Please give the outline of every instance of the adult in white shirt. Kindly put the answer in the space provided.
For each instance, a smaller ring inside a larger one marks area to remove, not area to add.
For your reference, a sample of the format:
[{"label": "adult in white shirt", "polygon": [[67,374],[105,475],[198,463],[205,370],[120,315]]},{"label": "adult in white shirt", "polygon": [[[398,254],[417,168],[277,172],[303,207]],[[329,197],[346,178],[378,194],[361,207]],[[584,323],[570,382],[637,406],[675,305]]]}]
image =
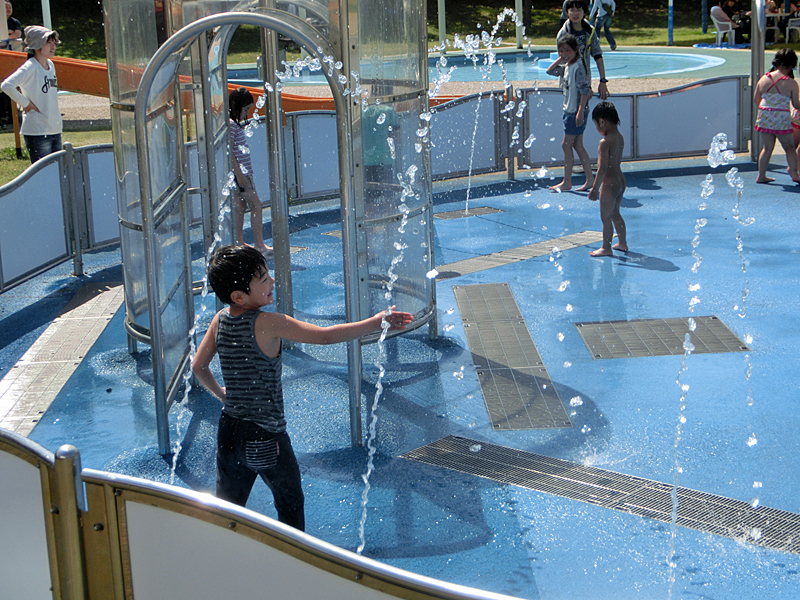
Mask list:
[{"label": "adult in white shirt", "polygon": [[616,10],[615,0],[595,0],[593,1],[589,17],[590,23],[594,18],[594,25],[599,37],[599,31],[602,29],[612,51],[616,49],[617,44],[610,30],[610,26],[612,18]]},{"label": "adult in white shirt", "polygon": [[28,51],[28,60],[18,69],[0,84],[0,88],[23,109],[24,115],[21,129],[32,163],[49,154],[62,150],[62,119],[58,104],[58,87],[55,67],[52,61],[60,41],[57,32],[41,26],[29,26],[25,28],[25,41]]}]

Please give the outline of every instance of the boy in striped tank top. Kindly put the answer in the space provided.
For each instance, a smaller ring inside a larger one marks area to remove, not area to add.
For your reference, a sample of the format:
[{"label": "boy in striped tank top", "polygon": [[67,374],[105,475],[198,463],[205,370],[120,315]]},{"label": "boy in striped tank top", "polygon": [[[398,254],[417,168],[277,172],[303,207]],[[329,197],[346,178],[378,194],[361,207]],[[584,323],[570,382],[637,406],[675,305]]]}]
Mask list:
[{"label": "boy in striped tank top", "polygon": [[[272,303],[274,283],[263,255],[255,247],[243,246],[222,246],[213,254],[208,267],[208,281],[220,301],[230,305],[215,315],[197,351],[192,365],[193,373],[203,386],[223,402],[217,441],[217,496],[244,507],[256,478],[260,476],[272,491],[279,521],[304,531],[304,499],[299,468],[286,429],[281,379],[282,361],[282,340],[304,343],[327,344],[350,341],[380,330],[384,317],[392,329],[404,329],[413,316],[405,312],[383,311],[365,320],[322,327],[275,312],[262,312],[261,308]],[[210,369],[210,362],[218,353],[225,387],[221,386]]]}]

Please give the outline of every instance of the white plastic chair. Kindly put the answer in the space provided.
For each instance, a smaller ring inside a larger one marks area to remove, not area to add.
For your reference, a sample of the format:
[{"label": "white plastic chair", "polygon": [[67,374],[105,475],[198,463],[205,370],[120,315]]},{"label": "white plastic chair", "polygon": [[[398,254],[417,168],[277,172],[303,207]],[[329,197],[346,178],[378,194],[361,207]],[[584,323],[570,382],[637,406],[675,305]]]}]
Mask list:
[{"label": "white plastic chair", "polygon": [[788,20],[786,32],[786,41],[791,43],[792,39],[792,31],[796,32],[800,38],[800,18],[793,18]]},{"label": "white plastic chair", "polygon": [[718,20],[712,15],[710,15],[716,30],[716,41],[715,45],[718,47],[721,46],[723,37],[727,34],[728,38],[728,45],[730,46],[734,45],[733,26],[732,22],[723,22]]}]

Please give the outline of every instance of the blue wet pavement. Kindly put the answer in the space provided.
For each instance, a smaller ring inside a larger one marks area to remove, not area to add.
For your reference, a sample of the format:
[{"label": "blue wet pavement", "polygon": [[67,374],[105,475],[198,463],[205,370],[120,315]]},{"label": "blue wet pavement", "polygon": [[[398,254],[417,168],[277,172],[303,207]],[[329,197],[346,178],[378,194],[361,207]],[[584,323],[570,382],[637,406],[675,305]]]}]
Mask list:
[{"label": "blue wet pavement", "polygon": [[[389,341],[385,391],[379,401],[375,465],[368,504],[364,555],[425,575],[527,599],[640,598],[786,599],[800,596],[800,556],[760,548],[741,539],[721,537],[401,459],[403,453],[452,434],[734,498],[800,514],[797,308],[800,187],[792,185],[778,156],[773,162],[774,185],[756,185],[754,165],[743,158],[713,170],[701,159],[625,166],[629,186],[622,206],[631,251],[600,260],[581,247],[437,283],[439,338],[431,342],[425,328]],[[203,390],[192,390],[170,413],[173,442],[180,445],[175,463],[158,455],[149,353],[127,354],[121,309],[29,437],[50,450],[68,442],[80,448],[84,467],[109,470],[206,491],[214,490],[214,435],[221,405]],[[350,447],[346,346],[298,346],[284,354],[286,414],[303,475],[309,533],[351,551],[356,549],[367,451]],[[569,429],[494,432],[491,428],[453,293],[454,285],[507,282],[574,426]],[[494,176],[472,179],[468,206],[491,206],[504,212],[453,220],[435,220],[435,258],[438,265],[503,250],[600,228],[598,206],[581,193],[550,193],[545,187],[556,181],[523,172],[513,183]],[[682,356],[594,360],[579,336],[574,322],[678,317],[716,315],[753,349],[748,353],[709,354]],[[292,256],[296,317],[324,324],[344,320],[341,240],[323,233],[339,229],[338,210],[329,202],[317,210],[306,207],[293,212],[291,244],[309,248]],[[82,283],[60,267],[2,295],[0,366],[5,373]],[[436,185],[435,212],[465,209],[466,179]],[[119,278],[118,251],[112,249],[86,256],[88,279]],[[365,406],[373,403],[376,347],[365,348]],[[259,481],[247,507],[274,517],[269,490]],[[724,176],[734,166],[745,184],[735,219],[737,195]],[[200,330],[211,320],[213,298],[197,299]],[[715,192],[703,201],[700,183],[712,173]],[[678,436],[681,394],[685,392],[684,420]],[[676,567],[670,570],[666,558],[673,550]]]}]

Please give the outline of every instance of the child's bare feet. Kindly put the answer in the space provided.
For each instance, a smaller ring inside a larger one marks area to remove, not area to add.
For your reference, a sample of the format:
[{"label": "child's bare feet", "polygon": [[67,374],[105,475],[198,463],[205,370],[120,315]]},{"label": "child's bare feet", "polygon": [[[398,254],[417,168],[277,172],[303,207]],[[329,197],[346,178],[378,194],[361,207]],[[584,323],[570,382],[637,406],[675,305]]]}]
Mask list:
[{"label": "child's bare feet", "polygon": [[260,245],[255,246],[255,248],[262,254],[268,257],[272,256],[273,254],[273,248],[268,246],[264,244]]},{"label": "child's bare feet", "polygon": [[606,250],[602,248],[600,249],[589,252],[590,256],[596,257],[613,256],[613,252],[610,250]]},{"label": "child's bare feet", "polygon": [[585,183],[585,184],[575,189],[576,192],[585,192],[590,191],[592,187],[592,183]]},{"label": "child's bare feet", "polygon": [[762,180],[762,178],[758,178],[755,183],[759,183],[761,184],[773,182],[776,180],[774,178],[768,177],[765,176]]},{"label": "child's bare feet", "polygon": [[623,245],[619,243],[617,243],[612,246],[613,249],[618,250],[624,252],[628,252],[628,247],[627,245]]},{"label": "child's bare feet", "polygon": [[566,184],[563,180],[561,183],[551,186],[550,185],[548,189],[555,192],[560,192],[567,191],[571,189],[571,184]]}]

